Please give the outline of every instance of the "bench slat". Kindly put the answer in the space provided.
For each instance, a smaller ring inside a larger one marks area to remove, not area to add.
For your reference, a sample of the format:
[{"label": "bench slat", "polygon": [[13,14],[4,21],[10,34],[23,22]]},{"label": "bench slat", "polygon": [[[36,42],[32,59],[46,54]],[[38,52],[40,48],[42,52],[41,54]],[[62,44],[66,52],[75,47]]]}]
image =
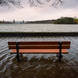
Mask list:
[{"label": "bench slat", "polygon": [[[19,45],[58,45],[58,42],[60,41],[52,41],[54,42],[50,41],[52,42],[18,42]],[[70,45],[70,41],[62,41],[62,45]],[[16,42],[8,42],[8,45],[16,45]]]},{"label": "bench slat", "polygon": [[[19,49],[59,49],[59,45],[51,45],[53,46],[45,45],[47,46],[43,45],[44,46],[36,45],[38,46],[34,45],[36,46],[30,45],[32,46],[24,45],[26,46],[19,45]],[[71,47],[69,46],[66,45],[62,46],[62,49],[69,49]],[[9,49],[16,49],[16,46],[11,46],[13,45],[9,46]]]},{"label": "bench slat", "polygon": [[[27,53],[25,54],[29,53],[27,54],[36,53],[46,53],[44,54],[51,53],[57,53],[55,54],[59,53],[59,49],[19,49],[19,53],[23,53],[23,54]],[[62,53],[65,54],[69,53],[68,52],[68,50],[66,49],[62,49]],[[17,53],[16,49],[11,49],[11,53]]]}]

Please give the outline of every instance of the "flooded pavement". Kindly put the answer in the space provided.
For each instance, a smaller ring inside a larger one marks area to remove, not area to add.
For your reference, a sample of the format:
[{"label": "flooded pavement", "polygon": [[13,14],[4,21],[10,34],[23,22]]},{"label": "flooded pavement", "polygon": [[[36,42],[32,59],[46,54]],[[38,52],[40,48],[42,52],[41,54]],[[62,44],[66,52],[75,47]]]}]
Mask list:
[{"label": "flooded pavement", "polygon": [[[0,37],[0,78],[78,78],[78,37],[68,37],[64,36],[66,37],[34,37],[36,38],[32,37]],[[69,50],[69,54],[67,54],[63,55],[63,58],[61,63],[59,63],[57,58],[56,55],[57,54],[24,54],[22,60],[19,62],[16,61],[16,55],[14,54],[10,54],[10,50],[8,48],[8,41],[64,41],[62,40],[67,41],[71,41],[71,46]]]}]

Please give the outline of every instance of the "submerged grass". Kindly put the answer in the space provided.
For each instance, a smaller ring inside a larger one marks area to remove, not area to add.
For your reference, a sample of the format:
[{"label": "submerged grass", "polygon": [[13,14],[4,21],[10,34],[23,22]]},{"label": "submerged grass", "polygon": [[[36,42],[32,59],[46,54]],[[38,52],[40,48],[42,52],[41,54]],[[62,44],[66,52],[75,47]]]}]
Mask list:
[{"label": "submerged grass", "polygon": [[[64,58],[60,64],[57,60],[53,61],[53,60],[55,57],[44,58],[43,56],[39,58],[33,57],[29,60],[24,61],[26,60],[19,62],[17,62],[16,59],[13,59],[13,63],[11,64],[9,68],[10,70],[5,70],[8,71],[4,73],[6,74],[2,77],[7,78],[8,78],[7,73],[9,71],[11,72],[9,76],[11,78],[58,78],[56,77],[61,78],[77,78],[78,76],[78,71],[74,70],[71,66],[70,67],[65,59]],[[25,58],[24,56],[24,59],[27,59],[27,57]]]}]

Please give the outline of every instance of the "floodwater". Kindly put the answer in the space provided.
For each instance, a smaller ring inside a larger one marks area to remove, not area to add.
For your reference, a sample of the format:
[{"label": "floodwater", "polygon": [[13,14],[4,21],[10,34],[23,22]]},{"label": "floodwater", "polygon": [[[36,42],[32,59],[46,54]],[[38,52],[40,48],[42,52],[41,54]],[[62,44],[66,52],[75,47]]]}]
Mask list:
[{"label": "floodwater", "polygon": [[64,24],[0,24],[0,32],[78,32],[78,24],[66,24],[68,25]]},{"label": "floodwater", "polygon": [[[65,37],[1,37],[0,40],[0,78],[78,78],[78,37],[69,37],[63,36]],[[61,64],[60,62],[58,62],[57,56],[56,58],[56,54],[24,54],[23,57],[20,62],[17,62],[16,57],[16,55],[14,54],[10,54],[11,51],[8,48],[8,41],[71,41],[71,46],[69,50],[68,49],[69,53],[69,54],[62,55],[64,56],[63,57]]]}]

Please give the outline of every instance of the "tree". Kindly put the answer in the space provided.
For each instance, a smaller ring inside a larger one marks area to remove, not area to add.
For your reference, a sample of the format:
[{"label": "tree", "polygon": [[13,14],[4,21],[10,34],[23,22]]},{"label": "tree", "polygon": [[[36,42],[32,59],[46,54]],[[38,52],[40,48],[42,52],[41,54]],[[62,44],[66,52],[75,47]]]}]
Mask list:
[{"label": "tree", "polygon": [[57,5],[62,4],[63,0],[28,0],[31,5],[31,6],[35,6],[48,4],[52,6],[56,6]]},{"label": "tree", "polygon": [[15,6],[16,5],[20,6],[20,1],[22,0],[0,0],[0,6],[9,6],[11,4]]},{"label": "tree", "polygon": [[58,19],[53,23],[58,24],[76,24],[76,21],[75,23],[74,18],[70,17],[63,17],[59,19]]},{"label": "tree", "polygon": [[48,4],[54,6],[58,6],[56,5],[62,4],[63,0],[0,0],[0,6],[9,6],[11,4],[15,6],[21,6],[21,2],[24,2],[22,1],[27,2],[31,5],[29,6],[36,6]]}]

